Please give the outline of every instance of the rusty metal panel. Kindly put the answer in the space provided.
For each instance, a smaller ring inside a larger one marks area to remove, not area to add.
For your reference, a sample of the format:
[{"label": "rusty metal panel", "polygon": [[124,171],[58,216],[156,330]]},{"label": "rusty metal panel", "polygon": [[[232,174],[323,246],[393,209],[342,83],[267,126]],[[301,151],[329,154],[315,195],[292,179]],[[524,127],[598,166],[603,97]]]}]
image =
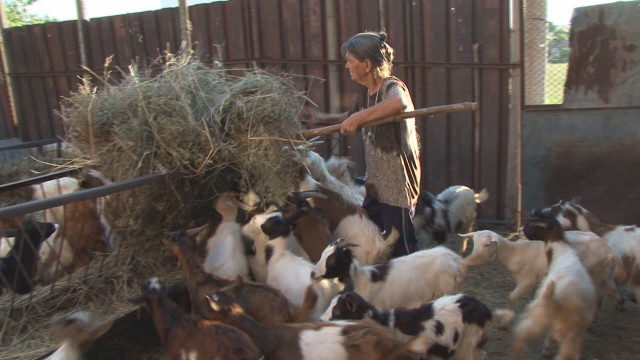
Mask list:
[{"label": "rusty metal panel", "polygon": [[[422,188],[436,193],[450,185],[462,183],[478,188],[488,187],[492,195],[481,213],[483,217],[499,217],[505,178],[506,138],[508,107],[508,68],[499,66],[509,61],[509,0],[472,1],[468,0],[401,0],[380,2],[376,0],[335,0],[336,19],[327,19],[327,0],[232,0],[193,6],[190,11],[197,54],[208,64],[214,59],[225,60],[230,67],[243,68],[257,66],[303,75],[298,81],[322,110],[329,111],[330,88],[338,88],[341,110],[350,109],[357,86],[350,78],[341,57],[329,59],[329,50],[338,52],[341,44],[357,32],[380,30],[381,19],[395,50],[395,74],[408,83],[416,108],[476,100],[480,102],[480,154],[474,153],[474,114],[441,115],[418,120],[423,168]],[[37,139],[47,134],[46,124],[38,124],[37,119],[51,115],[54,103],[51,99],[58,99],[77,87],[77,75],[81,74],[75,22],[46,24],[46,38],[27,28],[8,29],[7,34],[19,97],[18,110],[24,139]],[[135,57],[141,65],[148,64],[166,50],[176,53],[180,44],[178,8],[155,11],[94,19],[85,23],[90,68],[102,75],[105,57],[114,54],[114,65],[126,68]],[[339,137],[343,154],[357,154],[359,135],[348,139]],[[474,66],[472,46],[480,42],[479,65],[495,65],[492,69]],[[337,35],[337,49],[329,49],[328,27],[335,27]],[[338,71],[337,84],[329,84],[329,69]],[[479,179],[473,172],[474,166],[481,169]],[[55,122],[53,133],[58,133],[60,124]]]},{"label": "rusty metal panel", "polygon": [[[449,158],[448,145],[448,127],[446,115],[438,115],[429,118],[426,122],[425,131],[420,134],[422,146],[421,159],[423,165],[421,189],[436,193],[450,185],[447,169]],[[427,62],[446,63],[448,50],[447,32],[442,30],[447,28],[447,3],[439,0],[425,0],[424,5],[426,27],[425,45]],[[427,83],[426,98],[423,102],[424,106],[434,106],[448,104],[448,69],[437,67],[427,68]]]},{"label": "rusty metal panel", "polygon": [[640,29],[637,25],[637,20],[640,16],[640,7],[637,2],[619,2],[580,8],[576,8],[573,15],[570,36],[570,53],[563,107],[639,106],[640,102],[640,46]]}]

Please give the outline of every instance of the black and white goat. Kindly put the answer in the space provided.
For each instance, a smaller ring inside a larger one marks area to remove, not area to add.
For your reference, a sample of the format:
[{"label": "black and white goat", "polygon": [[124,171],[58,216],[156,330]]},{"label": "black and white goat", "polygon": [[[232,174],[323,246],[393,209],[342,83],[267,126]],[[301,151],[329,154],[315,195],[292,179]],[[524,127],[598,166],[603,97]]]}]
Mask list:
[{"label": "black and white goat", "polygon": [[5,245],[11,244],[10,250],[6,252],[5,256],[0,259],[0,287],[7,288],[19,294],[25,294],[30,292],[34,286],[38,260],[38,254],[39,248],[44,241],[55,233],[57,229],[56,224],[45,222],[40,222],[28,219],[22,223],[20,228],[16,229],[10,229],[2,231],[3,236],[7,239],[2,240]]},{"label": "black and white goat", "polygon": [[418,360],[420,355],[413,352],[404,344],[395,338],[392,332],[371,320],[365,320],[354,323],[345,322],[337,323],[326,322],[314,323],[284,324],[263,324],[248,316],[234,300],[232,296],[219,292],[215,292],[207,297],[211,307],[218,315],[219,320],[240,329],[251,337],[264,354],[266,359],[290,360]]},{"label": "black and white goat", "polygon": [[352,253],[353,244],[339,239],[330,245],[324,252],[319,262],[315,266],[311,275],[314,279],[327,278],[337,278],[348,286],[353,286],[353,290],[375,306],[384,309],[389,309],[397,307],[417,307],[438,297],[456,292],[457,287],[466,274],[466,266],[462,257],[445,247],[439,246],[431,249],[418,251],[403,257],[395,258],[383,263],[374,265],[362,266]]},{"label": "black and white goat", "polygon": [[386,310],[378,309],[355,292],[348,291],[336,296],[321,319],[325,321],[346,320],[358,320],[368,318],[394,330],[404,339],[408,342],[409,348],[417,353],[424,354],[430,359],[484,360],[486,356],[484,346],[487,340],[486,333],[491,323],[492,313],[481,301],[474,297],[464,294],[460,294],[444,296],[416,308],[409,309],[402,307]]},{"label": "black and white goat", "polygon": [[[416,208],[416,214],[413,220],[417,231],[421,230],[427,233],[426,237],[430,238],[437,244],[442,244],[446,242],[449,237],[457,237],[457,234],[472,232],[477,214],[477,206],[488,199],[489,195],[488,191],[484,189],[478,193],[466,186],[459,185],[451,186],[444,190],[436,196],[428,192],[424,191],[420,194]],[[462,245],[462,251],[466,251],[466,239]]]}]

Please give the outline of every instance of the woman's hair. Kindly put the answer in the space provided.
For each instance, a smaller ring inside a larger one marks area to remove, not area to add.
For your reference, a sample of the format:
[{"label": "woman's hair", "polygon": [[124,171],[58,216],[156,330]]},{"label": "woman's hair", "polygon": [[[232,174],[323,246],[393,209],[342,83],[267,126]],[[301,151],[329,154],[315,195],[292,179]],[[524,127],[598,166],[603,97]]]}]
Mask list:
[{"label": "woman's hair", "polygon": [[341,46],[342,56],[346,57],[347,52],[356,58],[361,61],[368,59],[372,62],[374,69],[374,77],[382,79],[389,77],[391,75],[392,63],[394,57],[393,48],[386,43],[387,36],[385,32],[363,32],[353,36]]}]

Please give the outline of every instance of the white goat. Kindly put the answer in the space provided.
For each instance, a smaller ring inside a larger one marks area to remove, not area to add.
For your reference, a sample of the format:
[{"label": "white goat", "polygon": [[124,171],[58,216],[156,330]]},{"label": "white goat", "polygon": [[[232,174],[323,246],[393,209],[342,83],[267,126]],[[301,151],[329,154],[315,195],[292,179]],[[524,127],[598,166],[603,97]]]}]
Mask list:
[{"label": "white goat", "polygon": [[551,214],[558,220],[564,229],[576,229],[584,231],[591,231],[602,237],[615,257],[612,277],[614,282],[619,288],[618,308],[622,309],[624,304],[623,284],[632,289],[640,307],[640,228],[634,225],[614,225],[601,222],[595,215],[580,205],[574,202],[561,201],[554,205],[546,208],[533,210],[534,216],[539,216],[543,214]]},{"label": "white goat", "polygon": [[559,342],[559,350],[555,358],[557,360],[579,359],[582,347],[583,335],[593,321],[597,307],[597,296],[596,289],[586,269],[571,246],[564,241],[562,229],[556,219],[552,217],[534,219],[524,226],[523,231],[530,238],[529,230],[535,228],[536,234],[542,229],[545,233],[542,239],[546,246],[545,251],[550,260],[549,270],[536,294],[535,298],[527,307],[514,328],[515,343],[513,350],[513,358],[518,358],[530,338],[548,333],[543,350],[545,356],[550,356],[550,347],[552,339]]},{"label": "white goat", "polygon": [[313,321],[317,321],[328,306],[331,300],[343,288],[336,281],[325,279],[318,281],[312,281],[311,274],[314,265],[309,260],[293,254],[289,249],[289,242],[294,241],[290,226],[291,221],[283,217],[281,213],[275,212],[260,225],[262,231],[270,238],[265,248],[265,255],[267,264],[266,283],[282,292],[296,308],[300,308],[304,302],[309,287],[316,295],[317,302],[311,312],[310,317]]},{"label": "white goat", "polygon": [[[267,259],[265,251],[269,238],[261,229],[261,225],[267,221],[267,219],[273,216],[280,216],[279,213],[273,211],[254,215],[249,222],[242,226],[241,232],[244,243],[250,250],[248,257],[248,264],[255,281],[262,283],[266,283],[267,279]],[[286,237],[287,243],[287,249],[297,256],[304,258],[308,260],[308,256],[295,238],[291,237]]]},{"label": "white goat", "polygon": [[206,248],[207,254],[203,264],[204,271],[216,276],[233,280],[240,276],[244,279],[249,279],[249,267],[245,253],[244,244],[241,238],[241,224],[236,221],[239,206],[245,206],[237,199],[237,194],[229,192],[225,192],[216,198],[214,208],[222,217],[221,222],[216,229],[215,233],[210,236],[206,243]]},{"label": "white goat", "polygon": [[[328,189],[340,195],[348,203],[355,206],[361,206],[364,200],[364,196],[361,188],[354,187],[347,183],[340,180],[329,172],[324,158],[314,151],[308,151],[303,161],[311,177]],[[335,164],[331,166],[335,168]]]},{"label": "white goat", "polygon": [[[507,268],[516,283],[516,287],[509,295],[507,301],[507,308],[511,309],[517,300],[524,294],[532,290],[547,273],[549,264],[546,256],[544,242],[531,240],[542,240],[542,234],[528,233],[536,238],[527,240],[522,233],[523,238],[512,241],[508,240],[492,231],[483,230],[459,235],[465,237],[471,237],[474,245],[472,253],[464,259],[468,266],[481,265],[494,259]],[[613,256],[609,248],[600,237],[591,232],[573,231],[564,231],[564,239],[575,251],[599,290],[601,300],[607,291],[611,291],[612,286],[607,275],[613,264]]]},{"label": "white goat", "polygon": [[339,239],[325,249],[320,261],[316,265],[312,273],[312,278],[337,278],[372,304],[377,307],[385,310],[397,307],[417,307],[438,297],[454,292],[466,273],[466,266],[462,257],[441,245],[431,249],[418,251],[403,257],[395,258],[380,264],[363,266],[353,257],[352,249],[354,245],[343,241]]},{"label": "white goat", "polygon": [[329,173],[333,175],[337,179],[350,187],[362,196],[363,200],[366,193],[366,191],[364,184],[359,184],[355,182],[353,171],[354,171],[355,163],[354,161],[346,157],[331,156],[326,162],[326,167]]},{"label": "white goat", "polygon": [[[473,228],[477,214],[477,206],[488,199],[489,194],[487,190],[483,189],[478,193],[466,186],[456,185],[447,188],[436,196],[428,192],[422,192],[419,197],[414,220],[417,229],[426,230],[437,244],[442,244],[451,236],[455,237],[457,234],[471,232]],[[463,253],[466,249],[466,240],[464,240],[462,247]]]}]

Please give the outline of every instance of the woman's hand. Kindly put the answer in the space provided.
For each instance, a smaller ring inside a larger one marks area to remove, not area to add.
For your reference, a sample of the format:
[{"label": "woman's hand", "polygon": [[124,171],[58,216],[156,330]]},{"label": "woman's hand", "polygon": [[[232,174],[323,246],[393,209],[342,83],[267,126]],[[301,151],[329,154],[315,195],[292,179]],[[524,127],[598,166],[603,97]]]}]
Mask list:
[{"label": "woman's hand", "polygon": [[340,131],[342,135],[354,135],[360,126],[364,121],[364,117],[362,112],[356,112],[343,121]]}]

